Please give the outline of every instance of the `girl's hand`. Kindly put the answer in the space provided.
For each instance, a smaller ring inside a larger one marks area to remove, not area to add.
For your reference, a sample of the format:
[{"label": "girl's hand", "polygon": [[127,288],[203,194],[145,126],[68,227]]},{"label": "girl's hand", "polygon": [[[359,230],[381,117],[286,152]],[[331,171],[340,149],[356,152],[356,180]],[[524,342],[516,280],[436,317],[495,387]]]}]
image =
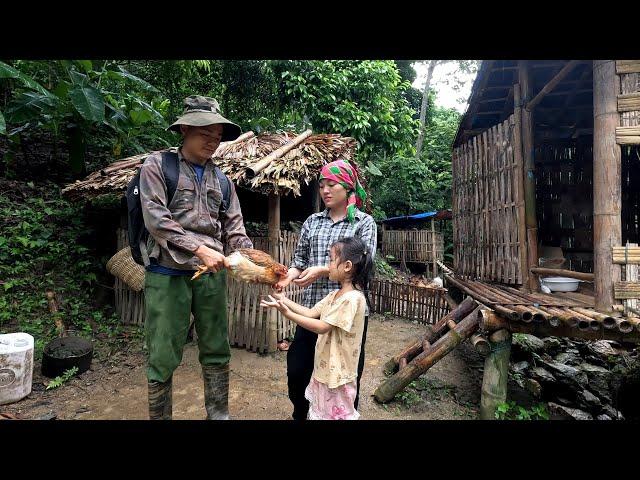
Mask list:
[{"label": "girl's hand", "polygon": [[326,267],[318,266],[314,267],[310,267],[304,270],[297,279],[293,280],[293,283],[302,287],[306,287],[315,281],[319,278],[326,275]]},{"label": "girl's hand", "polygon": [[260,306],[264,308],[276,308],[280,313],[285,314],[291,310],[287,306],[282,299],[277,299],[270,295],[268,295],[269,300],[265,299],[261,299]]}]

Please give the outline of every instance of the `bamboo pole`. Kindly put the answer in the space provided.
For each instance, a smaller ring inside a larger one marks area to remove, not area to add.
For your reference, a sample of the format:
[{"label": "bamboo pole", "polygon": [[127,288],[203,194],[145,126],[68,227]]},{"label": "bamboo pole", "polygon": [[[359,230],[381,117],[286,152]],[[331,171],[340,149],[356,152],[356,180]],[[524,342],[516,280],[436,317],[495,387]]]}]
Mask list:
[{"label": "bamboo pole", "polygon": [[393,356],[384,366],[384,371],[389,372],[393,372],[397,367],[401,358],[406,358],[410,362],[424,347],[424,342],[433,343],[446,331],[446,327],[450,321],[458,322],[469,314],[478,305],[473,298],[467,297],[454,309],[442,318],[432,327],[427,325],[425,334],[418,337],[402,349],[398,354]]},{"label": "bamboo pole", "polygon": [[494,420],[497,405],[506,401],[509,363],[511,344],[511,333],[506,329],[502,329],[492,333],[489,337],[490,345],[490,352],[485,359],[484,365],[483,380],[481,392],[480,411],[480,420]]},{"label": "bamboo pole", "polygon": [[[451,283],[481,303],[489,305],[496,303],[492,301],[472,290],[462,283],[455,279],[451,276],[446,276],[447,281]],[[503,307],[499,305],[496,305],[491,307],[503,315],[513,320],[518,320],[520,317],[518,313],[512,310]]]},{"label": "bamboo pole", "polygon": [[515,168],[513,172],[515,176],[514,183],[514,191],[515,201],[517,208],[517,215],[516,219],[518,228],[519,262],[519,268],[522,285],[529,285],[529,277],[527,244],[526,235],[526,216],[524,194],[524,176],[522,142],[522,117],[521,94],[520,84],[516,84],[513,89],[514,107],[514,150]]},{"label": "bamboo pole", "polygon": [[532,100],[528,102],[526,106],[526,110],[532,111],[535,107],[547,94],[553,90],[562,79],[572,71],[575,67],[584,61],[572,60],[567,63],[542,89]]},{"label": "bamboo pole", "polygon": [[593,218],[594,250],[594,262],[596,309],[602,312],[610,312],[612,305],[617,303],[613,296],[613,283],[620,280],[621,274],[620,266],[612,262],[612,247],[621,244],[622,229],[621,218],[621,148],[616,144],[615,131],[619,124],[619,114],[617,108],[617,98],[620,88],[620,82],[615,73],[615,62],[611,60],[596,60],[593,65],[594,134],[593,139],[593,197],[594,201]]},{"label": "bamboo pole", "polygon": [[571,270],[561,269],[556,269],[537,267],[533,267],[529,270],[534,274],[542,276],[542,275],[549,276],[565,277],[587,281],[591,282],[595,281],[595,275],[592,273],[576,272]]},{"label": "bamboo pole", "polygon": [[[527,234],[527,255],[528,267],[537,266],[538,259],[537,246],[537,229],[536,206],[535,183],[534,142],[534,125],[532,112],[524,108],[521,113],[522,115],[522,144],[524,187],[525,219]],[[523,103],[527,104],[532,94],[532,88],[527,61],[519,61],[518,68],[519,81]],[[538,291],[538,284],[534,276],[529,276],[528,290],[533,291]]]},{"label": "bamboo pole", "polygon": [[481,307],[477,307],[459,323],[454,330],[449,331],[442,337],[435,342],[428,350],[423,352],[412,360],[407,366],[382,382],[377,388],[373,395],[378,402],[385,403],[393,399],[395,395],[406,387],[409,383],[422,374],[452,350],[464,340],[473,334],[478,329],[478,311]]},{"label": "bamboo pole", "polygon": [[246,174],[248,178],[254,177],[254,176],[267,167],[276,159],[281,157],[291,150],[299,145],[312,134],[312,130],[309,129],[296,137],[291,141],[271,153],[251,166],[247,168]]},{"label": "bamboo pole", "polygon": [[[280,196],[273,194],[269,194],[268,199],[268,233],[270,254],[276,262],[281,262],[280,247]],[[277,350],[277,311],[274,309],[269,309],[269,313],[267,317],[268,332],[267,343],[267,351],[271,352]]]},{"label": "bamboo pole", "polygon": [[470,339],[472,344],[481,355],[488,355],[491,350],[491,346],[489,342],[485,336],[480,334],[473,334]]}]

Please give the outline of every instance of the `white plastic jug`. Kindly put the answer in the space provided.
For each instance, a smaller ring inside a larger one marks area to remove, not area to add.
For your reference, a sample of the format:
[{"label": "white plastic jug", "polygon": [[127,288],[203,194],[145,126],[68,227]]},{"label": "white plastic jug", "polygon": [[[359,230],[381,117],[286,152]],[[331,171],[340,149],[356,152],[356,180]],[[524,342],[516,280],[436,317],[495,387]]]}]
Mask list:
[{"label": "white plastic jug", "polygon": [[30,394],[32,387],[33,361],[34,340],[31,335],[24,333],[13,333],[9,334],[0,334],[0,405],[16,402]]}]

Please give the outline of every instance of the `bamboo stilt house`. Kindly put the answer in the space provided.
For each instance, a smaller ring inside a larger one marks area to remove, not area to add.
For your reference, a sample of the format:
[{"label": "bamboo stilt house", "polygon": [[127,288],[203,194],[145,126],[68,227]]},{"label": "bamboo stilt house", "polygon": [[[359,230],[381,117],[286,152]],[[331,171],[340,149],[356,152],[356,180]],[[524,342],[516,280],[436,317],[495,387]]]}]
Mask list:
[{"label": "bamboo stilt house", "polygon": [[[274,258],[285,264],[290,263],[298,238],[297,232],[281,230],[281,220],[303,220],[310,214],[320,210],[321,204],[315,180],[323,164],[339,159],[353,160],[356,144],[353,138],[332,134],[314,134],[309,130],[299,135],[290,132],[256,135],[252,132],[247,132],[234,141],[222,143],[214,154],[214,161],[236,186],[245,222],[268,222],[268,232],[266,236],[251,237],[255,248],[270,252]],[[267,294],[270,287],[244,284],[230,280],[228,292],[230,342],[234,345],[261,352],[275,351],[277,341],[293,334],[295,325],[275,311],[264,311],[258,307],[260,295]],[[80,201],[111,193],[124,194],[127,185],[149,153],[145,153],[118,161],[66,187],[62,193],[69,199]],[[144,293],[131,291],[121,280],[116,279],[116,309],[125,323],[143,324],[144,320]],[[117,236],[117,249],[126,247],[126,209]],[[294,300],[301,296],[302,288],[291,293]]]}]

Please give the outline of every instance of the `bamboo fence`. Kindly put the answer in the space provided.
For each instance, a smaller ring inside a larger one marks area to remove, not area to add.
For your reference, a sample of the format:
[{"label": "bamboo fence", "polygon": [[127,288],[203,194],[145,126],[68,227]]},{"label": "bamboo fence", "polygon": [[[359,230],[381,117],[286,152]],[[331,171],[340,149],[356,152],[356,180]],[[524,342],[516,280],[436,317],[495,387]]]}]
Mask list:
[{"label": "bamboo fence", "polygon": [[487,130],[454,149],[452,162],[453,174],[453,201],[454,265],[458,275],[511,284],[522,284],[523,276],[526,243],[520,227],[525,222],[524,211],[523,165],[520,150],[520,120],[518,115],[511,115],[507,120]]},{"label": "bamboo fence", "polygon": [[450,308],[445,299],[446,289],[419,287],[411,284],[391,281],[374,279],[371,284],[370,291],[370,297],[372,313],[387,314],[418,322],[422,324],[434,324],[449,312]]},{"label": "bamboo fence", "polygon": [[[443,261],[444,255],[444,247],[443,236],[441,232],[433,232],[430,230],[389,230],[385,229],[383,236],[382,249],[383,256],[392,255],[398,262],[403,259],[407,262],[424,263],[432,264],[437,260]],[[435,239],[435,260],[434,257],[434,237]]]}]

